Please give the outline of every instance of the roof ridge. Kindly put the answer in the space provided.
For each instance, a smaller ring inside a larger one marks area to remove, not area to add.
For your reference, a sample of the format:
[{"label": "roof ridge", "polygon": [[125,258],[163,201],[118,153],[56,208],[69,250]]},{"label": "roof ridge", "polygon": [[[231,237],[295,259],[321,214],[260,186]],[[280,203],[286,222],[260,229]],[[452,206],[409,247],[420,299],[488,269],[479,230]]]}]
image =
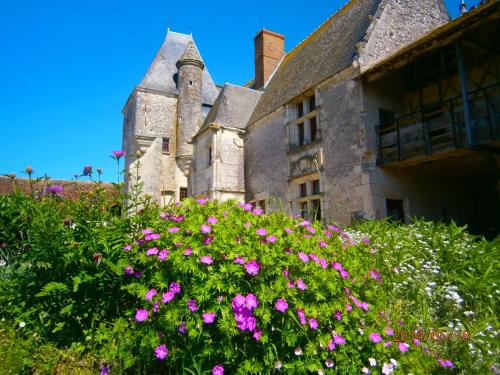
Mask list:
[{"label": "roof ridge", "polygon": [[352,4],[361,0],[348,0],[343,6],[336,11],[330,16],[307,36],[293,48],[287,53],[285,55],[282,62],[285,63],[297,53],[301,49],[305,46],[306,42],[308,44],[313,38],[319,34],[321,30],[327,27],[331,20],[339,15],[348,9],[348,7],[354,5]]}]

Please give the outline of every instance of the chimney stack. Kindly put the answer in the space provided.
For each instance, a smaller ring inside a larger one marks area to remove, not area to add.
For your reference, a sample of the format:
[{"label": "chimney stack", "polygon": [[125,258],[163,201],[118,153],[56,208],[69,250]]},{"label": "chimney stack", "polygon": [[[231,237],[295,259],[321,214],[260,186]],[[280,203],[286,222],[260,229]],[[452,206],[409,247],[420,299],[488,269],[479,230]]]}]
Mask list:
[{"label": "chimney stack", "polygon": [[254,89],[261,89],[275,70],[285,53],[284,50],[284,41],[285,37],[283,35],[264,29],[263,29],[254,37],[255,55],[255,72]]}]

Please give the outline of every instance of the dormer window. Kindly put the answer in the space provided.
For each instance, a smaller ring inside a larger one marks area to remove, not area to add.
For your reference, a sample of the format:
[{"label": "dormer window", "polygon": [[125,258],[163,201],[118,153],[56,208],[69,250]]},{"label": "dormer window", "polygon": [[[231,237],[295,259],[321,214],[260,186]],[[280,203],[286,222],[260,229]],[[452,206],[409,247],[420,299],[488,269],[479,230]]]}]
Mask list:
[{"label": "dormer window", "polygon": [[289,136],[289,150],[304,146],[319,140],[320,136],[320,130],[318,120],[318,109],[316,103],[316,96],[314,93],[311,95],[302,97],[300,101],[295,100],[287,106],[287,116]]}]

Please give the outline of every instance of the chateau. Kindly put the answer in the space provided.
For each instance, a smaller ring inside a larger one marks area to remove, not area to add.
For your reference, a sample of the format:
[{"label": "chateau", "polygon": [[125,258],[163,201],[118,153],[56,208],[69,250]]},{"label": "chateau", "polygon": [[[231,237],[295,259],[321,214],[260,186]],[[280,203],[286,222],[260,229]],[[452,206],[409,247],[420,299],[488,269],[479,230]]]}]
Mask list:
[{"label": "chateau", "polygon": [[500,168],[500,0],[486,1],[451,21],[442,0],[351,0],[298,45],[286,52],[283,35],[263,29],[255,37],[255,77],[245,86],[226,84],[222,87],[215,85],[192,36],[169,31],[142,81],[133,90],[123,110],[123,148],[126,152],[127,189],[136,183],[136,170],[141,177],[145,192],[162,204],[177,202],[190,195],[250,201],[266,210],[282,210],[305,217],[349,224],[352,220],[393,218],[404,221],[409,217],[423,217],[433,220],[454,220],[482,232],[500,232]]}]

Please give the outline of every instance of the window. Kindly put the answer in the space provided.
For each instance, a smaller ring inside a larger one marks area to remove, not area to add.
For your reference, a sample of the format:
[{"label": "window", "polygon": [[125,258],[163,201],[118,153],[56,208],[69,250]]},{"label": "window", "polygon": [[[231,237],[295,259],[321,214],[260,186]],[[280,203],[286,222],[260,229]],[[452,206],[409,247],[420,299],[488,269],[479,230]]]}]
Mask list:
[{"label": "window", "polygon": [[309,112],[314,111],[316,108],[316,101],[314,93],[313,95],[309,97]]},{"label": "window", "polygon": [[317,132],[317,125],[316,118],[315,116],[310,119],[310,126],[311,138],[311,142],[315,141],[316,140]]},{"label": "window", "polygon": [[403,200],[393,199],[386,199],[387,218],[394,221],[399,221],[403,222],[405,221],[405,217],[403,204]]},{"label": "window", "polygon": [[300,205],[300,213],[302,218],[306,219],[307,217],[307,202],[301,202]]},{"label": "window", "polygon": [[212,149],[210,146],[208,149],[208,156],[207,154],[208,158],[207,164],[209,167],[212,163]]},{"label": "window", "polygon": [[298,142],[299,146],[301,146],[305,144],[305,138],[304,123],[299,123],[301,124],[297,124],[298,134]]},{"label": "window", "polygon": [[299,193],[300,198],[304,198],[307,197],[307,184],[305,183],[303,183],[299,185],[299,189],[300,189]]},{"label": "window", "polygon": [[312,181],[312,195],[316,195],[320,194],[320,183],[319,179]]},{"label": "window", "polygon": [[313,216],[315,220],[321,220],[321,203],[320,199],[314,199],[316,200],[312,200],[313,208]]},{"label": "window", "polygon": [[169,153],[170,139],[168,138],[163,138],[162,141],[162,152],[165,153]]},{"label": "window", "polygon": [[179,200],[182,201],[187,198],[187,188],[185,187],[181,187],[179,191]]},{"label": "window", "polygon": [[304,114],[303,106],[303,102],[301,102],[297,104],[297,110],[298,118],[302,117]]}]

